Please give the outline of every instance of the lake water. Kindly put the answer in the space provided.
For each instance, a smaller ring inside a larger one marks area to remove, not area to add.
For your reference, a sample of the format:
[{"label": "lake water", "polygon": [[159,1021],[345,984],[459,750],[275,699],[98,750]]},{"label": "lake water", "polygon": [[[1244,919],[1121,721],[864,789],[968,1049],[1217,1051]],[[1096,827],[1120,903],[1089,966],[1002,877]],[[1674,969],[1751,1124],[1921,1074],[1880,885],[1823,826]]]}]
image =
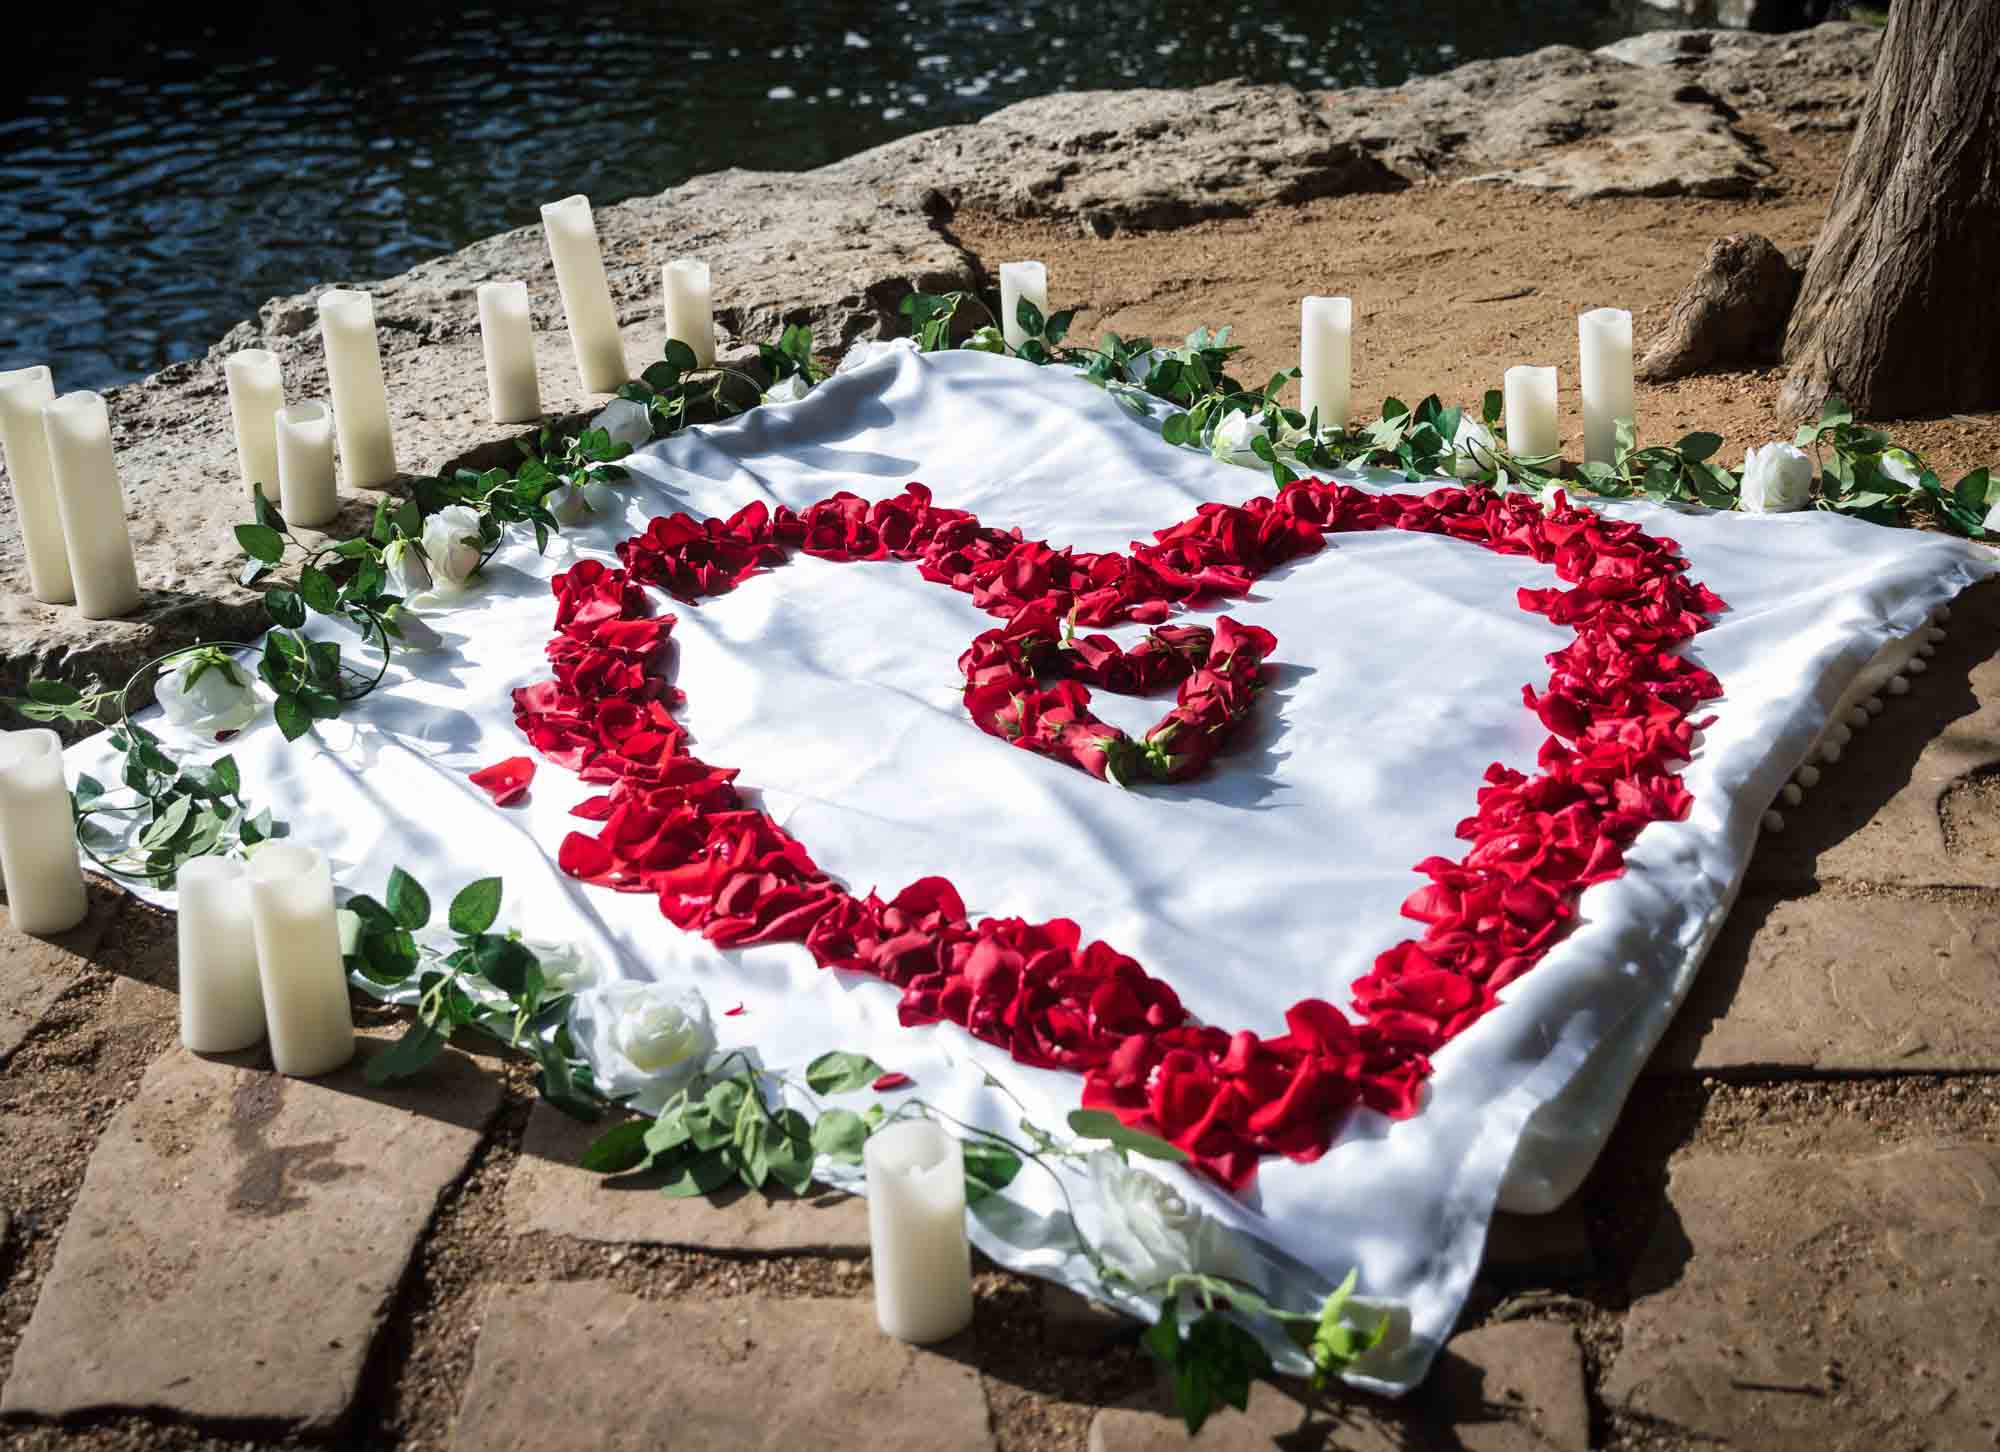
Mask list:
[{"label": "lake water", "polygon": [[1198,84],[1236,75],[1315,87],[1386,83],[1552,43],[1597,45],[1660,21],[1640,0],[1357,0],[1339,4],[1276,0],[1034,0],[1002,6],[987,0],[794,0],[700,7],[591,0],[524,13],[413,0],[361,0],[329,20],[271,5],[130,6],[116,2],[55,13],[71,30],[16,38],[14,78],[0,104],[0,369],[50,362],[60,389],[106,386],[199,354],[265,299],[323,281],[380,278],[489,234],[536,220],[539,202],[581,190],[601,205],[725,166],[802,170],[915,130],[974,119],[1013,101],[1059,89]]}]

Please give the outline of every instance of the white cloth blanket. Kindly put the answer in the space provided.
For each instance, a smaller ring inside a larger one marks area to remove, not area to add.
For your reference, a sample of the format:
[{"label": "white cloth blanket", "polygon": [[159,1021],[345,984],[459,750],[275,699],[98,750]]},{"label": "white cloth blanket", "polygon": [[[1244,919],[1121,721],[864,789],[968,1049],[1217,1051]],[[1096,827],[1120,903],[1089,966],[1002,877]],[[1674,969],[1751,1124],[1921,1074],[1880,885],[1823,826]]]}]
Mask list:
[{"label": "white cloth blanket", "polygon": [[[980,733],[960,705],[956,656],[995,619],[908,565],[796,559],[696,608],[665,600],[695,754],[743,770],[738,783],[855,892],[947,875],[975,914],[1070,919],[1171,983],[1201,1020],[1275,1035],[1294,1000],[1348,1001],[1347,986],[1414,926],[1398,915],[1422,858],[1463,853],[1453,833],[1492,761],[1530,770],[1546,733],[1521,700],[1570,633],[1516,607],[1515,590],[1556,583],[1547,567],[1434,535],[1347,533],[1217,610],[1276,633],[1273,683],[1237,746],[1185,787],[1123,790]],[[231,743],[249,795],[329,854],[343,888],[376,893],[398,863],[443,897],[481,875],[506,879],[505,926],[591,944],[623,976],[698,985],[715,1009],[724,1047],[752,1046],[775,1067],[850,1048],[915,1077],[915,1091],[962,1119],[1012,1134],[1021,1111],[984,1081],[990,1073],[1050,1128],[1078,1104],[1078,1077],[1025,1068],[954,1026],[899,1027],[892,985],[817,969],[802,946],[722,951],[664,921],[651,898],[581,886],[555,866],[572,805],[598,791],[543,761],[526,805],[499,810],[465,780],[469,771],[532,750],[515,727],[509,689],[547,677],[551,574],[673,511],[726,516],[755,499],[801,507],[845,488],[872,500],[922,480],[942,503],[1061,546],[1117,551],[1211,502],[1271,493],[1270,477],[1164,444],[1151,423],[1069,372],[985,355],[884,349],[800,402],[687,433],[637,454],[624,515],[572,531],[540,559],[529,543],[503,547],[474,591],[433,617],[443,647],[398,661],[385,688],[344,719],[289,747],[266,718]],[[1991,550],[1814,513],[1759,518],[1626,503],[1602,508],[1675,540],[1729,609],[1689,649],[1726,687],[1685,777],[1695,802],[1688,820],[1646,828],[1619,879],[1586,891],[1576,928],[1484,1018],[1438,1053],[1424,1108],[1404,1122],[1361,1111],[1316,1164],[1269,1159],[1244,1198],[1171,1168],[1163,1171],[1230,1230],[1236,1268],[1304,1308],[1357,1266],[1363,1295],[1407,1308],[1407,1329],[1354,1379],[1393,1392],[1418,1381],[1452,1327],[1478,1267],[1493,1210],[1552,1210],[1580,1183],[1732,902],[1765,812],[1866,667],[1997,562]],[[1098,1293],[1066,1232],[1054,1186],[1030,1166],[974,1230],[995,1260]],[[1096,692],[1102,716],[1139,732],[1162,704]],[[72,770],[104,771],[101,737],[70,751]],[[1087,1183],[1070,1186],[1090,1224]]]}]

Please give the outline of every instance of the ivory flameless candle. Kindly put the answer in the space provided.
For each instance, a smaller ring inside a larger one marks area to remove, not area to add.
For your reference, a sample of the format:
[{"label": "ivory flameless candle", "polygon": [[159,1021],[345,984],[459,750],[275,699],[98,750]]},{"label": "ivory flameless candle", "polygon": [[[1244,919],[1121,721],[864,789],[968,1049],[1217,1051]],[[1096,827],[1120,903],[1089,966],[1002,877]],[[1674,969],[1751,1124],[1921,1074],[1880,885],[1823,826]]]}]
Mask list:
[{"label": "ivory flameless candle", "polygon": [[1048,313],[1046,265],[1042,262],[1032,260],[1001,264],[999,274],[1003,336],[1009,347],[1018,349],[1029,338],[1017,319],[1019,301],[1024,299],[1033,304],[1046,319]]},{"label": "ivory flameless candle", "polygon": [[1556,454],[1560,448],[1557,416],[1557,370],[1552,367],[1522,366],[1507,368],[1503,378],[1503,422],[1506,430],[1508,451],[1516,457],[1532,459]]},{"label": "ivory flameless candle", "polygon": [[280,360],[274,353],[261,349],[245,349],[229,355],[224,364],[240,469],[246,492],[253,494],[259,485],[266,499],[275,502],[279,494],[278,449],[274,416],[285,404]]},{"label": "ivory flameless candle", "polygon": [[1308,296],[1301,303],[1301,409],[1310,420],[1316,411],[1321,428],[1345,431],[1350,417],[1351,363],[1353,308],[1351,298]]},{"label": "ivory flameless candle", "polygon": [[878,1323],[884,1332],[903,1341],[924,1344],[946,1339],[968,1326],[973,1314],[969,1241],[967,1237],[963,1151],[960,1143],[935,1121],[914,1118],[889,1126],[868,1139],[864,1151],[872,1262]]},{"label": "ivory flameless candle", "polygon": [[540,418],[541,408],[528,290],[525,281],[513,280],[484,283],[478,289],[478,307],[492,422],[499,423],[529,422]]},{"label": "ivory flameless candle", "polygon": [[288,523],[316,528],[332,521],[340,511],[336,485],[333,419],[324,405],[308,400],[276,410],[273,418],[278,466],[277,471],[280,510]]},{"label": "ivory flameless candle", "polygon": [[1584,457],[1586,462],[1615,463],[1617,421],[1634,419],[1634,380],[1632,320],[1629,311],[1602,307],[1579,315],[1580,375],[1584,429]]},{"label": "ivory flameless candle", "polygon": [[340,458],[350,488],[388,485],[398,474],[372,300],[366,292],[334,289],[320,296],[318,308]]},{"label": "ivory flameless candle", "polygon": [[137,608],[141,595],[111,439],[106,400],[95,392],[74,392],[43,405],[42,418],[68,558],[80,615],[87,619],[113,619]]},{"label": "ivory flameless candle", "polygon": [[663,286],[667,336],[684,343],[694,352],[699,366],[710,369],[715,364],[715,343],[711,296],[711,276],[709,264],[701,260],[684,258],[668,262],[663,266]]},{"label": "ivory flameless candle", "polygon": [[4,878],[12,927],[20,932],[39,935],[59,934],[81,923],[88,910],[59,740],[53,729],[28,729],[0,733],[0,878]]},{"label": "ivory flameless candle", "polygon": [[24,545],[31,592],[39,602],[55,604],[73,603],[75,594],[40,409],[54,398],[51,372],[45,365],[0,372],[0,455],[4,455]]},{"label": "ivory flameless candle", "polygon": [[578,369],[585,392],[610,393],[630,379],[589,200],[581,194],[542,206],[541,212]]},{"label": "ivory flameless candle", "polygon": [[328,864],[323,853],[314,848],[279,842],[260,847],[249,867],[250,904],[263,1002],[274,1067],[281,1073],[302,1078],[327,1073],[347,1063],[354,1054],[354,1035]]},{"label": "ivory flameless candle", "polygon": [[230,1053],[251,1047],[265,1036],[265,1014],[245,866],[234,859],[206,856],[189,861],[177,872],[180,1023],[182,1045],[194,1053]]}]

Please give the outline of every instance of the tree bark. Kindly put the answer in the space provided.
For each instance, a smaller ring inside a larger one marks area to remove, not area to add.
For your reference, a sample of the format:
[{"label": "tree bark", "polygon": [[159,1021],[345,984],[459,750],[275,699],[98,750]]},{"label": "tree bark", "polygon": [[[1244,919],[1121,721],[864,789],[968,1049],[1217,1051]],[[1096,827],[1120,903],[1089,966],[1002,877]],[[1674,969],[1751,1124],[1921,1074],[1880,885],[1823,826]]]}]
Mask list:
[{"label": "tree bark", "polygon": [[1906,417],[2000,407],[2000,0],[1894,0],[1868,98],[1787,330],[1783,357],[1792,369],[1779,405],[1793,412],[1812,413],[1830,396],[1840,397],[1866,418]]}]

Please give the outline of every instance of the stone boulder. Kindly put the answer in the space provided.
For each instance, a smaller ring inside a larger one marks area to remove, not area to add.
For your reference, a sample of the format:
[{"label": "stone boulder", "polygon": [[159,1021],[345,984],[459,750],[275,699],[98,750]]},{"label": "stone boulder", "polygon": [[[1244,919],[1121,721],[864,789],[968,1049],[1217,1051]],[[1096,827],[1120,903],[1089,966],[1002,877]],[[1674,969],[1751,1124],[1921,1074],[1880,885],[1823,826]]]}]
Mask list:
[{"label": "stone boulder", "polygon": [[1852,131],[1868,92],[1882,33],[1876,26],[1830,21],[1798,34],[1774,35],[1708,30],[1653,31],[1632,36],[1596,51],[1597,55],[1642,67],[1663,69],[1701,87],[1742,111],[1769,113],[1788,131]]},{"label": "stone boulder", "polygon": [[1771,364],[1777,360],[1788,320],[1804,276],[1770,240],[1756,233],[1744,233],[1718,238],[1712,245],[1701,270],[1676,302],[1659,336],[1635,371],[1639,379],[1660,383],[1716,367]]}]

